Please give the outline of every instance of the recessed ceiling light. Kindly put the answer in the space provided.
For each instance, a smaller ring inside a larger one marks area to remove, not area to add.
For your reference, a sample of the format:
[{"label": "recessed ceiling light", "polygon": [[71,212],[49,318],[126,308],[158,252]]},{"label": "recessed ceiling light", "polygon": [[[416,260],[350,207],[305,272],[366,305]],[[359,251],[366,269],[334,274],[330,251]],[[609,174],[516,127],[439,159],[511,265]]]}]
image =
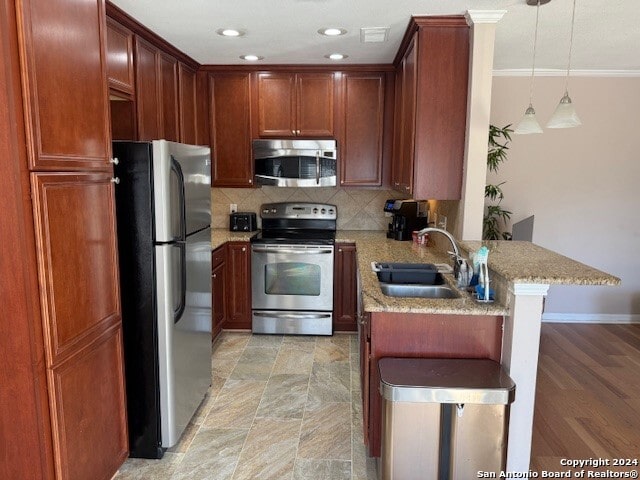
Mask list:
[{"label": "recessed ceiling light", "polygon": [[222,28],[217,30],[216,29],[216,33],[222,36],[231,37],[236,37],[243,36],[246,32],[242,30],[236,29],[226,28]]},{"label": "recessed ceiling light", "polygon": [[247,54],[249,55],[241,55],[239,58],[249,61],[256,61],[264,59],[264,57],[251,54]]},{"label": "recessed ceiling light", "polygon": [[342,28],[328,27],[330,28],[322,28],[318,30],[318,33],[327,36],[338,36],[343,35],[347,33],[347,30]]},{"label": "recessed ceiling light", "polygon": [[328,58],[332,60],[340,60],[344,59],[348,57],[348,55],[346,55],[338,53],[335,53],[331,54],[325,55],[325,58]]}]

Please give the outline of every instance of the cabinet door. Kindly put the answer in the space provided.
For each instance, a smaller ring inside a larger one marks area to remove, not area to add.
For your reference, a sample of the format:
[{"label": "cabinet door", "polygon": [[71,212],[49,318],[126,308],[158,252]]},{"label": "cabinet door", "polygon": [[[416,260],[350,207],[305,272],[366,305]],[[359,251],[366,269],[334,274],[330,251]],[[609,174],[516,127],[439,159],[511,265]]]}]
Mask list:
[{"label": "cabinet door", "polygon": [[412,40],[402,61],[402,88],[401,99],[402,103],[401,126],[401,147],[399,163],[399,186],[398,190],[411,195],[413,183],[414,143],[416,131],[415,128],[416,106],[416,54],[415,41]]},{"label": "cabinet door", "polygon": [[160,92],[160,78],[158,50],[137,36],[135,40],[136,64],[136,98],[138,133],[138,141],[149,141],[162,138],[162,104],[159,100]]},{"label": "cabinet door", "polygon": [[109,87],[125,93],[134,94],[134,74],[133,51],[133,34],[130,30],[111,19],[107,17],[107,45],[106,52]]},{"label": "cabinet door", "polygon": [[90,0],[79,2],[71,2],[64,0],[24,0],[15,4],[19,18],[24,87],[28,97],[26,114],[29,127],[27,133],[30,146],[29,167],[35,170],[82,170],[93,169],[110,170],[109,158],[111,147],[106,67],[103,40],[105,24],[104,0]]},{"label": "cabinet door", "polygon": [[357,326],[356,312],[357,306],[357,279],[356,248],[354,244],[341,244],[336,247],[334,273],[334,308],[333,331],[357,331]]},{"label": "cabinet door", "polygon": [[251,286],[250,277],[251,273],[250,264],[250,251],[248,242],[229,242],[227,245],[227,254],[226,258],[228,286],[227,295],[227,318],[224,327],[232,329],[251,329]]},{"label": "cabinet door", "polygon": [[126,430],[121,328],[121,318],[115,213],[111,175],[106,173],[32,173],[31,179],[38,250],[37,254],[45,341],[45,362],[48,373],[49,402],[51,410],[55,465],[59,478],[110,478],[126,457],[128,447]]},{"label": "cabinet door", "polygon": [[259,137],[273,137],[280,138],[296,136],[295,107],[296,98],[295,91],[295,74],[281,73],[258,73],[257,79],[258,113],[257,128]]},{"label": "cabinet door", "polygon": [[197,144],[196,131],[197,131],[196,94],[196,72],[180,62],[178,65],[178,74],[179,94],[180,142],[190,144]]},{"label": "cabinet door", "polygon": [[464,19],[456,18],[439,20],[426,18],[418,33],[419,43],[418,72],[418,90],[415,98],[417,111],[413,178],[415,182],[413,192],[414,198],[436,198],[440,200],[454,200],[461,199],[463,163],[465,147],[469,58],[469,28]]},{"label": "cabinet door", "polygon": [[334,133],[334,74],[330,73],[296,74],[296,107],[295,132],[296,136],[323,137],[332,137]]},{"label": "cabinet door", "polygon": [[237,74],[216,74],[210,76],[210,115],[212,163],[212,185],[220,187],[249,187],[253,185],[253,163],[251,149],[250,109],[250,73],[239,73]]},{"label": "cabinet door", "polygon": [[72,358],[50,370],[50,400],[52,416],[57,479],[90,479],[111,478],[128,456],[128,438],[127,431],[121,326],[116,326]]},{"label": "cabinet door", "polygon": [[177,71],[177,61],[174,57],[161,53],[159,55],[160,77],[160,88],[159,93],[162,107],[161,112],[162,122],[161,139],[178,142],[179,138],[178,84]]},{"label": "cabinet door", "polygon": [[343,74],[343,107],[344,117],[342,123],[344,130],[342,139],[341,168],[340,185],[345,186],[379,186],[382,182],[383,133],[384,117],[385,74],[368,74],[347,73]]}]

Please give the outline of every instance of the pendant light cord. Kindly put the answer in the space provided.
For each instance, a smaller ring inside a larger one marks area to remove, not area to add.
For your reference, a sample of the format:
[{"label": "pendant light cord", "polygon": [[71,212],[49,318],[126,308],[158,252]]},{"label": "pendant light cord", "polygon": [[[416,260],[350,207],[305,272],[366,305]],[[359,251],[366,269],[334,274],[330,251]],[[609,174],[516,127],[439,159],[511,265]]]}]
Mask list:
[{"label": "pendant light cord", "polygon": [[576,4],[576,0],[573,0],[573,6],[571,24],[569,51],[568,60],[567,73],[565,81],[565,95],[569,94],[568,93],[568,85],[570,72],[572,53],[573,34],[574,30],[574,24]]},{"label": "pendant light cord", "polygon": [[532,104],[533,90],[534,84],[535,66],[536,52],[537,44],[538,24],[539,14],[540,0],[538,0],[536,8],[536,19],[534,35],[533,54],[532,72],[530,86],[530,101],[529,105],[531,108]]}]

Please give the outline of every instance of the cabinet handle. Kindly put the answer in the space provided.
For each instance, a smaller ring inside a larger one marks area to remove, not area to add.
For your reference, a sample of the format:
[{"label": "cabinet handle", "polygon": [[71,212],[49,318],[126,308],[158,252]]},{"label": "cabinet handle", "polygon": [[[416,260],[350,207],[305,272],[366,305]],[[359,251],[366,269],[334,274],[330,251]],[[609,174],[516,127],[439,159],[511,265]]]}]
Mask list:
[{"label": "cabinet handle", "polygon": [[111,183],[118,184],[120,183],[120,179],[118,177],[114,177],[110,179]]},{"label": "cabinet handle", "polygon": [[409,186],[405,186],[405,190],[408,191],[410,190],[410,187]]},{"label": "cabinet handle", "polygon": [[252,184],[252,179],[250,179],[248,183],[251,184]]},{"label": "cabinet handle", "polygon": [[213,274],[213,278],[217,278],[217,274]]},{"label": "cabinet handle", "polygon": [[242,247],[241,251],[242,249],[242,252],[244,252],[246,251],[246,247]]},{"label": "cabinet handle", "polygon": [[396,187],[399,186],[399,182],[395,182],[395,185]]},{"label": "cabinet handle", "polygon": [[342,252],[342,249],[340,248],[339,247],[338,252]]},{"label": "cabinet handle", "polygon": [[118,165],[119,163],[119,159],[116,157],[110,159],[110,163],[115,164],[113,165]]}]

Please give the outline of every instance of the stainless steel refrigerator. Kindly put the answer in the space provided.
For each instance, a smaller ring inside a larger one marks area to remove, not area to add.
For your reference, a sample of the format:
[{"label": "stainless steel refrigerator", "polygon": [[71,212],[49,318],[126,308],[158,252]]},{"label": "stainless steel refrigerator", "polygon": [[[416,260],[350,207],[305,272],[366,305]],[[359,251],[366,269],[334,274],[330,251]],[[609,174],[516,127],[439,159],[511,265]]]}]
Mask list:
[{"label": "stainless steel refrigerator", "polygon": [[113,142],[113,154],[118,161],[113,170],[119,181],[115,188],[120,272],[130,452],[131,457],[161,458],[165,450],[176,443],[205,395],[211,383],[211,267],[210,148],[158,140],[151,142]]}]

